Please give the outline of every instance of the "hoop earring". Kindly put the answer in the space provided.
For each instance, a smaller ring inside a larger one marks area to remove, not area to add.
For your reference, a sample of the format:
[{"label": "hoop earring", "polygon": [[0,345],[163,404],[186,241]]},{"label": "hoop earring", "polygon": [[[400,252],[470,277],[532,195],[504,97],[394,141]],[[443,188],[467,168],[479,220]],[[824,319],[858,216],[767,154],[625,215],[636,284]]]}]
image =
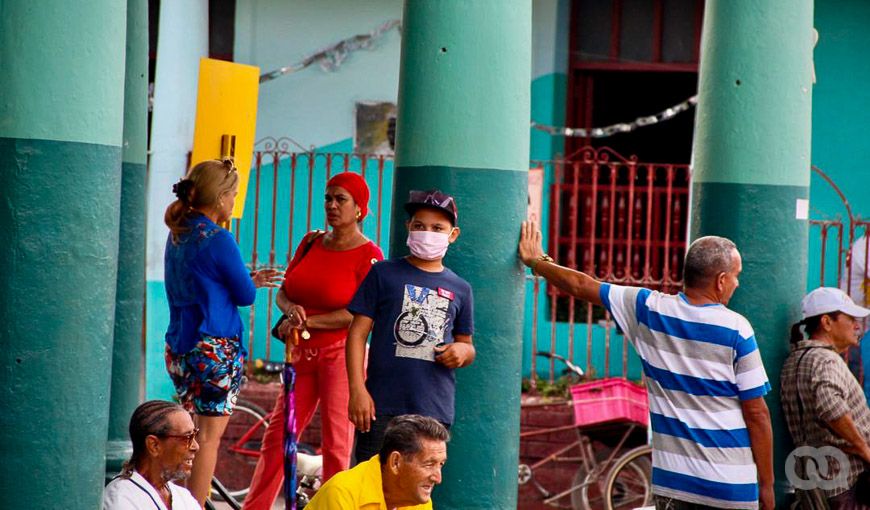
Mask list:
[{"label": "hoop earring", "polygon": [[362,216],[361,211],[357,211],[356,214],[356,220],[359,221],[361,220]]}]

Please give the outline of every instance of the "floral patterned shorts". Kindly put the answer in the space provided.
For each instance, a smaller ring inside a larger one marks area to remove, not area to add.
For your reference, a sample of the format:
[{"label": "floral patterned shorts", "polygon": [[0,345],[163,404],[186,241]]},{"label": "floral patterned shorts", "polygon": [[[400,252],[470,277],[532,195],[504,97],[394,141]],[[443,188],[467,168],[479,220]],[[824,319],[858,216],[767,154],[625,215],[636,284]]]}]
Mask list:
[{"label": "floral patterned shorts", "polygon": [[188,410],[199,415],[212,416],[232,415],[244,372],[243,361],[238,338],[221,338],[202,335],[200,341],[186,354],[175,354],[167,344],[165,352],[165,362],[181,404]]}]

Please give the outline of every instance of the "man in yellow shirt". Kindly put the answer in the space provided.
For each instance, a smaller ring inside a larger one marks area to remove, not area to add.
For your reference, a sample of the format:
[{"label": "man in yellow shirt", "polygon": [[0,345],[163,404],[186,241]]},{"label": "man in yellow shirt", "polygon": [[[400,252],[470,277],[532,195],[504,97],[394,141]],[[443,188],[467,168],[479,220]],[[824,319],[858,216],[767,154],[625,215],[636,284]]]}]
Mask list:
[{"label": "man in yellow shirt", "polygon": [[449,440],[449,433],[443,425],[434,419],[417,415],[402,415],[392,419],[387,427],[382,447],[379,454],[349,470],[337,474],[324,484],[307,506],[306,510],[392,510],[396,509],[427,510],[432,508],[431,495],[435,485],[441,483],[441,470],[446,461],[446,444]]}]

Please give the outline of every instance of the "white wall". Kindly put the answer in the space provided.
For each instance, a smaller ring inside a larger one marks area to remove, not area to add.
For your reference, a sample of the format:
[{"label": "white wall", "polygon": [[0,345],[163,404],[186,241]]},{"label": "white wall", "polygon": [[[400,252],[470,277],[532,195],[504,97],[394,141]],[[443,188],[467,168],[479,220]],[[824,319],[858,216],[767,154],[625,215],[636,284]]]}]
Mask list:
[{"label": "white wall", "polygon": [[[256,138],[289,136],[306,146],[319,147],[352,138],[354,122],[354,102],[364,100],[379,100],[395,102],[397,98],[401,36],[394,28],[377,41],[372,49],[353,52],[335,72],[324,72],[317,64],[295,73],[261,84]],[[235,57],[237,62],[259,66],[262,73],[299,62],[307,56],[351,36],[370,32],[389,20],[402,18],[402,0],[372,0],[360,1],[338,0],[241,0],[237,3]]]}]

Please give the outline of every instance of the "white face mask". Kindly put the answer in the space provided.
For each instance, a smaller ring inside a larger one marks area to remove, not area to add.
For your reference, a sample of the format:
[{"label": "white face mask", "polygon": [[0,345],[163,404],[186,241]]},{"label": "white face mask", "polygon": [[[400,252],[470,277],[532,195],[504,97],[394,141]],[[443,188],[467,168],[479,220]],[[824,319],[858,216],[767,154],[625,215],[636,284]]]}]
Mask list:
[{"label": "white face mask", "polygon": [[410,231],[408,235],[407,244],[412,255],[420,259],[428,261],[436,260],[444,257],[449,245],[449,233],[442,233],[426,231]]}]

